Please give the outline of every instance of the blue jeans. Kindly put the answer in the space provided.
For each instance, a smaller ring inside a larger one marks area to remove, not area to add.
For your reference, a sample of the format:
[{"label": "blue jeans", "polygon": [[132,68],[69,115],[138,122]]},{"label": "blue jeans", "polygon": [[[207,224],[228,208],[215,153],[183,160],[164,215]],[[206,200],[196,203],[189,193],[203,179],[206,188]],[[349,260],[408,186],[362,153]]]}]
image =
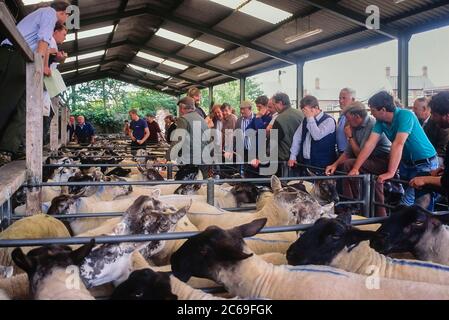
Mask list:
[{"label": "blue jeans", "polygon": [[[402,180],[410,180],[418,176],[430,174],[430,171],[438,169],[439,164],[437,156],[429,159],[425,162],[417,165],[413,165],[407,164],[401,161],[399,169],[400,176]],[[435,194],[432,192],[424,189],[422,190],[416,190],[412,187],[406,186],[404,195],[400,203],[409,206],[414,204],[416,200],[425,195],[430,193],[430,203],[427,209],[433,211],[435,199]]]}]

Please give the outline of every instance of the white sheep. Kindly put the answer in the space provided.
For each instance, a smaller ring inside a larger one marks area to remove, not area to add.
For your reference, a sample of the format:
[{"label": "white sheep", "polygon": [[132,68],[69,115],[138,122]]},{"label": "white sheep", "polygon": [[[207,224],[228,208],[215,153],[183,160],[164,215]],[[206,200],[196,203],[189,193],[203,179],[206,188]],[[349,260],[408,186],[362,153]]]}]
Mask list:
[{"label": "white sheep", "polygon": [[276,226],[312,223],[322,216],[332,216],[333,203],[326,207],[322,207],[314,200],[312,200],[314,207],[305,209],[302,203],[297,203],[301,196],[307,197],[310,201],[310,196],[296,190],[284,190],[281,186],[280,180],[273,175],[271,184],[274,192],[271,196],[265,195],[262,200],[265,205],[260,210],[255,213],[248,214],[247,212],[231,212],[223,210],[221,214],[210,213],[211,209],[200,212],[195,212],[192,208],[188,216],[191,222],[197,226],[199,230],[203,230],[212,224],[224,228],[228,228],[249,222],[255,219],[264,218],[268,218],[267,226]]},{"label": "white sheep", "polygon": [[[59,238],[66,237],[70,237],[70,233],[62,222],[48,215],[38,214],[39,215],[30,216],[17,221],[0,233],[0,240],[23,239]],[[14,266],[11,256],[12,248],[0,248],[0,265],[5,266]],[[16,267],[14,272],[17,272]],[[30,248],[26,249],[30,251]]]},{"label": "white sheep", "polygon": [[385,278],[437,284],[444,285],[449,285],[449,267],[429,262],[413,260],[393,259],[377,252],[369,246],[369,241],[363,241],[354,248],[350,250],[346,248],[339,252],[331,262],[330,266],[334,267],[354,273],[368,275],[372,273],[380,277]]},{"label": "white sheep", "polygon": [[378,282],[369,282],[370,278],[325,266],[302,266],[298,267],[280,266],[275,266],[264,261],[248,249],[242,238],[255,235],[266,224],[266,219],[262,219],[228,230],[217,228],[211,228],[196,237],[189,239],[172,257],[172,268],[174,275],[184,281],[188,280],[192,275],[208,278],[223,284],[230,294],[242,297],[256,297],[272,299],[314,300],[333,299],[344,300],[348,299],[367,300],[374,299],[385,300],[434,299],[449,299],[449,286],[381,278],[376,278]]}]

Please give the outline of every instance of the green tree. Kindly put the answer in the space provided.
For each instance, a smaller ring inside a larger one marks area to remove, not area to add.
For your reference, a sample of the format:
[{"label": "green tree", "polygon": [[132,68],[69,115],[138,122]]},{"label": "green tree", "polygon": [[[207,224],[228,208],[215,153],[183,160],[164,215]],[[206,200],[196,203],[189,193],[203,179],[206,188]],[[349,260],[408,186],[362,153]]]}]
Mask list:
[{"label": "green tree", "polygon": [[[237,108],[240,106],[240,84],[238,80],[230,82],[214,87],[214,102],[220,104],[225,103],[229,103],[232,107]],[[250,78],[246,79],[246,100],[254,101],[259,96],[263,95],[263,92],[261,88],[261,84]]]},{"label": "green tree", "polygon": [[124,120],[128,118],[128,111],[132,108],[137,108],[142,116],[150,112],[154,113],[160,109],[167,109],[172,113],[176,114],[176,98],[163,93],[138,87],[119,81],[112,79],[103,79],[89,82],[70,87],[64,94],[63,98],[69,105],[74,115],[83,115],[99,129],[99,131],[114,132],[120,131]]}]

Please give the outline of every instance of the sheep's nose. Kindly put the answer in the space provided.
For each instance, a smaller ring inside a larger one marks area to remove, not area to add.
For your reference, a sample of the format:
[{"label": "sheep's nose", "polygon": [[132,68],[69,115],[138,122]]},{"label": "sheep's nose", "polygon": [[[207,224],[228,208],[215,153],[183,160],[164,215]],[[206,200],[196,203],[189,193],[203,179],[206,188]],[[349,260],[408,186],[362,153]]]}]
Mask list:
[{"label": "sheep's nose", "polygon": [[371,247],[372,247],[377,251],[384,250],[388,242],[388,240],[390,236],[388,233],[382,232],[378,232],[375,237],[371,240]]}]

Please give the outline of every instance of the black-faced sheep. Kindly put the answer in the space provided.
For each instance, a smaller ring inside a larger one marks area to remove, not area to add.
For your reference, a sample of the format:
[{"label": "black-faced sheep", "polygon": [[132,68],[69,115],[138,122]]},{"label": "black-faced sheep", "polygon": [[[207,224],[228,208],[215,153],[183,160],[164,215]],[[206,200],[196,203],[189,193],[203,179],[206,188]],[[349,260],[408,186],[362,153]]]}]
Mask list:
[{"label": "black-faced sheep", "polygon": [[172,269],[175,276],[186,282],[191,276],[208,278],[224,285],[229,293],[242,297],[256,297],[274,299],[359,299],[403,300],[408,299],[449,299],[449,286],[434,285],[425,283],[379,278],[379,287],[374,290],[368,285],[367,277],[342,271],[331,267],[315,266],[292,267],[282,266],[275,266],[267,263],[252,253],[246,246],[243,238],[253,236],[259,232],[266,223],[266,219],[260,219],[251,223],[228,230],[224,230],[217,227],[210,227],[202,233],[188,239],[178,251],[171,258]]}]

